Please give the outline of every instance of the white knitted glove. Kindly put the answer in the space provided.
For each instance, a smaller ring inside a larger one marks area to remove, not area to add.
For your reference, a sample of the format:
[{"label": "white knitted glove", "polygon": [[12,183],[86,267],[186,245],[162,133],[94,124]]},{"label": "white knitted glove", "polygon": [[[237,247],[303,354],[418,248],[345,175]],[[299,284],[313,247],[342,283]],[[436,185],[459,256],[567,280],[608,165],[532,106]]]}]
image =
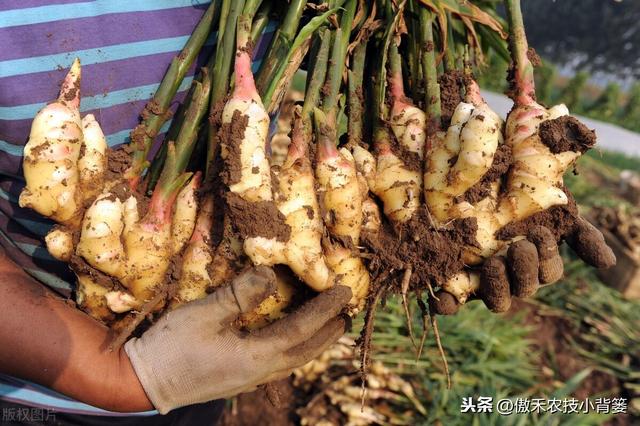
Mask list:
[{"label": "white knitted glove", "polygon": [[351,298],[351,290],[344,286],[336,286],[314,298],[294,313],[260,330],[250,333],[241,332],[230,326],[240,313],[252,311],[269,295],[275,291],[275,275],[270,268],[258,267],[240,276],[229,286],[221,288],[204,299],[189,303],[168,313],[139,338],[131,339],[124,347],[148,398],[162,415],[179,407],[226,397],[253,390],[259,385],[288,376],[293,369],[303,365],[317,356],[345,332],[348,319],[339,314]]}]

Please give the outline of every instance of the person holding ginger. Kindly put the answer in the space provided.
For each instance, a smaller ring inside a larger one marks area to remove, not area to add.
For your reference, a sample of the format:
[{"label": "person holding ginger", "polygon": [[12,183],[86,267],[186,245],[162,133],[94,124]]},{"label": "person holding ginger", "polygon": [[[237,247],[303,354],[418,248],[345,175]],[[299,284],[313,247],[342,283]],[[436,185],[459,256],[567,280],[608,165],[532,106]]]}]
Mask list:
[{"label": "person holding ginger", "polygon": [[[109,330],[64,299],[72,293],[74,279],[64,265],[49,257],[43,248],[43,238],[53,225],[30,210],[19,208],[17,199],[24,186],[21,169],[23,147],[28,138],[31,119],[44,103],[56,97],[61,76],[55,65],[72,62],[68,59],[82,53],[90,70],[83,89],[90,100],[84,106],[100,120],[110,147],[124,143],[147,97],[148,86],[159,83],[170,59],[180,48],[179,37],[189,34],[205,9],[189,2],[140,0],[129,6],[122,2],[90,3],[71,0],[50,4],[44,0],[12,1],[0,9],[0,42],[14,47],[0,52],[0,184],[0,228],[3,251],[0,262],[0,408],[44,407],[54,413],[57,424],[196,424],[214,421],[222,406],[219,401],[289,375],[292,369],[312,360],[344,333],[350,321],[340,313],[352,297],[350,289],[338,285],[319,295],[291,315],[251,334],[241,334],[229,326],[238,315],[249,312],[274,291],[274,274],[269,268],[259,267],[246,272],[202,300],[189,303],[164,316],[139,338],[133,338],[122,349],[109,351]],[[122,31],[104,31],[116,23]]]}]

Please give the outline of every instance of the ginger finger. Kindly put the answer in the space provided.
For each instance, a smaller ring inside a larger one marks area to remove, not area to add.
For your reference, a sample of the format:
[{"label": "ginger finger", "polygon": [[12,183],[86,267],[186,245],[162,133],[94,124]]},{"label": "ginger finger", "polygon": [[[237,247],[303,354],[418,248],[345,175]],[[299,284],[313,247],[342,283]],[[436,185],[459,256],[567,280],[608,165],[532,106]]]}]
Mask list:
[{"label": "ginger finger", "polygon": [[19,198],[20,207],[30,207],[44,216],[49,217],[59,223],[76,229],[81,220],[82,197],[79,188],[79,174],[77,164],[83,142],[82,123],[79,112],[81,71],[79,59],[76,59],[62,84],[58,99],[41,109],[32,122],[30,137],[24,149],[23,167],[26,184]]}]

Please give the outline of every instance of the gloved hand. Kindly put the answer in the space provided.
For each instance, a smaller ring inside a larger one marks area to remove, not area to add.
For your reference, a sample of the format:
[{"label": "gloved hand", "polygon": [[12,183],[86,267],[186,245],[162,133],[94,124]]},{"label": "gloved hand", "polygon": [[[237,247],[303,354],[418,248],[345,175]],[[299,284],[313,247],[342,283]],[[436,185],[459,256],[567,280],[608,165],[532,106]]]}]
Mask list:
[{"label": "gloved hand", "polygon": [[[524,298],[533,296],[540,286],[555,283],[563,277],[563,261],[560,255],[555,237],[549,229],[543,226],[535,226],[529,231],[527,238],[511,244],[507,251],[506,257],[495,255],[485,261],[480,270],[480,284],[478,293],[471,298],[481,298],[489,310],[497,313],[506,311],[510,308],[512,296]],[[574,230],[566,239],[567,243],[584,262],[598,268],[607,268],[615,265],[616,259],[614,253],[606,243],[601,232],[584,218],[579,217]],[[431,310],[437,314],[448,315],[456,313],[460,306],[454,296],[440,289],[436,294],[437,300],[430,299]]]},{"label": "gloved hand", "polygon": [[336,286],[322,293],[288,316],[262,329],[249,334],[233,328],[232,324],[239,314],[251,311],[264,299],[275,291],[275,275],[270,268],[258,267],[243,274],[226,287],[221,288],[206,298],[192,302],[169,312],[139,338],[130,340],[124,348],[148,397],[160,413],[164,414],[175,408],[231,396],[253,390],[259,385],[288,376],[293,369],[303,365],[320,354],[346,331],[348,319],[338,314],[351,299],[351,290],[344,286]]}]

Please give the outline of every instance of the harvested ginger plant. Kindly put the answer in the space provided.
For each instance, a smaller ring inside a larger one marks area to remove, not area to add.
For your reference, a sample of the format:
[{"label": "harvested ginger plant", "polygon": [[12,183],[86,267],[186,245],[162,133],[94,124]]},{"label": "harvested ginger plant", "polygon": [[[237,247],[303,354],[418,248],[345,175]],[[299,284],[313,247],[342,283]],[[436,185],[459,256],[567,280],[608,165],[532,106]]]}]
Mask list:
[{"label": "harvested ginger plant", "polygon": [[[76,61],[63,82],[59,97],[36,115],[24,158],[25,187],[19,202],[58,223],[45,240],[51,255],[70,264],[78,278],[77,305],[119,332],[115,345],[122,343],[141,323],[206,295],[253,264],[274,267],[278,289],[254,311],[238,319],[239,326],[252,330],[286,315],[301,300],[338,284],[351,287],[350,315],[366,310],[361,356],[365,370],[369,363],[368,349],[376,306],[391,292],[401,294],[408,317],[410,295],[414,294],[425,318],[437,330],[435,315],[453,313],[468,300],[480,297],[492,312],[507,311],[513,297],[530,297],[540,284],[556,282],[564,273],[557,245],[565,239],[586,262],[598,267],[610,267],[616,260],[598,232],[580,217],[561,177],[595,142],[595,135],[560,105],[548,108],[536,103],[533,75],[518,0],[507,0],[512,61],[511,96],[515,104],[505,123],[484,101],[470,69],[482,56],[475,26],[483,25],[505,38],[497,14],[473,6],[470,16],[452,7],[431,9],[430,2],[345,0],[326,8],[309,8],[302,15],[292,8],[279,31],[290,36],[273,39],[253,79],[252,48],[261,26],[253,8],[247,11],[227,0],[223,21],[214,1],[173,63],[125,148],[109,150],[95,117],[80,114],[80,62]],[[287,154],[277,160],[270,151],[270,125],[296,70],[304,63],[308,75],[302,103],[293,107]],[[164,142],[151,162],[147,159],[153,141],[167,119],[174,95],[217,20],[219,37],[215,53],[194,79],[190,92],[174,117]],[[467,54],[447,43],[445,21],[462,19],[464,32],[448,42],[468,40]],[[419,353],[422,346],[408,329]]]}]

